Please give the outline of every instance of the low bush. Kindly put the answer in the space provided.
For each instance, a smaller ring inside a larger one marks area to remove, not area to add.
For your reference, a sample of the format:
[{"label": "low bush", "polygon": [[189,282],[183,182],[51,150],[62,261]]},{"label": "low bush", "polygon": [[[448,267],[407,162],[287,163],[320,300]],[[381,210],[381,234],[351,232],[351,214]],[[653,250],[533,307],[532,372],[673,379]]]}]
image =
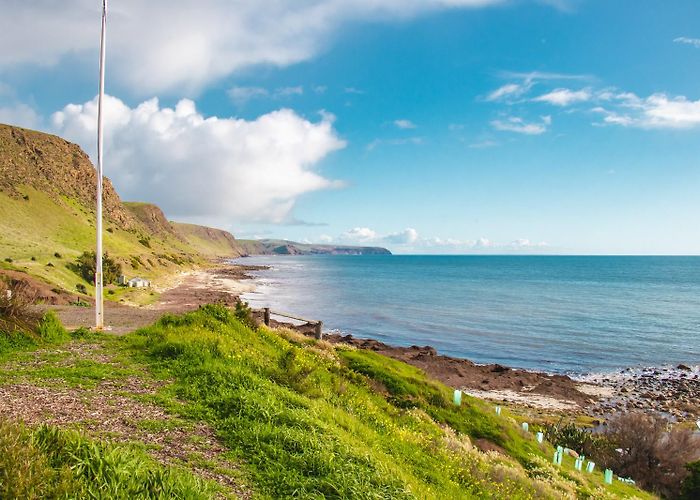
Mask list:
[{"label": "low bush", "polygon": [[637,412],[619,415],[610,420],[605,435],[616,450],[608,459],[605,464],[621,476],[631,477],[644,488],[655,491],[663,496],[672,498],[679,495],[681,482],[693,471],[686,468],[686,464],[700,458],[700,439],[690,430],[677,427],[670,428],[668,421],[661,416]]},{"label": "low bush", "polygon": [[36,291],[32,289],[27,282],[18,280],[11,280],[0,279],[0,331],[7,332],[12,332],[16,330],[20,330],[29,331],[34,329],[40,317],[32,307],[36,301],[37,297]]},{"label": "low bush", "polygon": [[87,294],[87,290],[86,286],[82,283],[78,283],[77,285],[76,283],[76,289],[78,292],[79,293],[83,294]]}]

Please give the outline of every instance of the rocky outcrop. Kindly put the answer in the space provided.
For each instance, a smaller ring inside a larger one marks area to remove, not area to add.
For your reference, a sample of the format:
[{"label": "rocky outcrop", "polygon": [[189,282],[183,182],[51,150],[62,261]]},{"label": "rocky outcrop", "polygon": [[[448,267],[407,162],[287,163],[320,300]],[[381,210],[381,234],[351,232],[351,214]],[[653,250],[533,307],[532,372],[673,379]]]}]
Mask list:
[{"label": "rocky outcrop", "polygon": [[[60,202],[63,197],[73,199],[89,210],[94,210],[96,193],[96,171],[86,153],[77,145],[53,135],[6,125],[0,124],[0,190],[14,197],[24,196],[23,187],[30,187],[43,192]],[[103,184],[103,204],[105,216],[121,228],[129,230],[135,227],[136,221],[123,205],[120,198],[109,179],[105,178]]]}]

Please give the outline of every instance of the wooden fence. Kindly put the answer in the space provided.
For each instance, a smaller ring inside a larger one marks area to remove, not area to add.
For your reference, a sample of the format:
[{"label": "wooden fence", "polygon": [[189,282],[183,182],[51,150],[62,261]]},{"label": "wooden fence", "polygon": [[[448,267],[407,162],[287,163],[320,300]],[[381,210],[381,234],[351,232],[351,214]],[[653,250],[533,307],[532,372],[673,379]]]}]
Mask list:
[{"label": "wooden fence", "polygon": [[273,311],[269,308],[263,308],[263,312],[264,324],[269,327],[270,323],[270,316],[276,316],[290,319],[303,322],[314,326],[314,330],[315,338],[322,339],[322,332],[323,322],[319,320],[312,320],[304,318],[283,312]]}]

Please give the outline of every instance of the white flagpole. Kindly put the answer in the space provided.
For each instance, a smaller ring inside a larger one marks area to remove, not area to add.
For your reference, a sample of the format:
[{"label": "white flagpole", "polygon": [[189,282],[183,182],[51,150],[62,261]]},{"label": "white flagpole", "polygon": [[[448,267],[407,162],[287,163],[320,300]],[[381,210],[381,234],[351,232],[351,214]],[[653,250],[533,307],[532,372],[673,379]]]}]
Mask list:
[{"label": "white flagpole", "polygon": [[101,331],[104,327],[103,281],[103,271],[102,266],[103,262],[102,229],[102,195],[103,173],[103,107],[105,63],[106,20],[107,4],[107,0],[103,0],[101,32],[100,49],[99,80],[98,107],[97,130],[97,183],[96,200],[97,204],[96,221],[96,253],[95,288],[95,328]]}]

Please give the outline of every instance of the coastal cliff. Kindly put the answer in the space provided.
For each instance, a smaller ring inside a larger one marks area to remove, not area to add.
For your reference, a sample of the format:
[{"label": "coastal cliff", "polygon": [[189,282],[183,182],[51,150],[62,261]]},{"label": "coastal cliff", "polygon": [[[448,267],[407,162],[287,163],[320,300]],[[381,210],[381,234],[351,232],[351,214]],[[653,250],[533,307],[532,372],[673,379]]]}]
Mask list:
[{"label": "coastal cliff", "polygon": [[[71,265],[81,253],[94,249],[96,172],[87,155],[79,146],[54,135],[7,125],[0,124],[0,271],[28,273],[54,287],[72,292],[92,293],[92,283],[84,282],[71,269]],[[163,283],[178,273],[216,259],[262,254],[279,255],[318,254],[367,254],[390,253],[382,248],[317,245],[311,245],[279,240],[237,240],[230,232],[220,229],[170,221],[158,206],[145,202],[123,202],[109,178],[104,178],[105,250],[127,275],[136,275]],[[108,298],[117,299],[119,294],[113,293]]]}]

